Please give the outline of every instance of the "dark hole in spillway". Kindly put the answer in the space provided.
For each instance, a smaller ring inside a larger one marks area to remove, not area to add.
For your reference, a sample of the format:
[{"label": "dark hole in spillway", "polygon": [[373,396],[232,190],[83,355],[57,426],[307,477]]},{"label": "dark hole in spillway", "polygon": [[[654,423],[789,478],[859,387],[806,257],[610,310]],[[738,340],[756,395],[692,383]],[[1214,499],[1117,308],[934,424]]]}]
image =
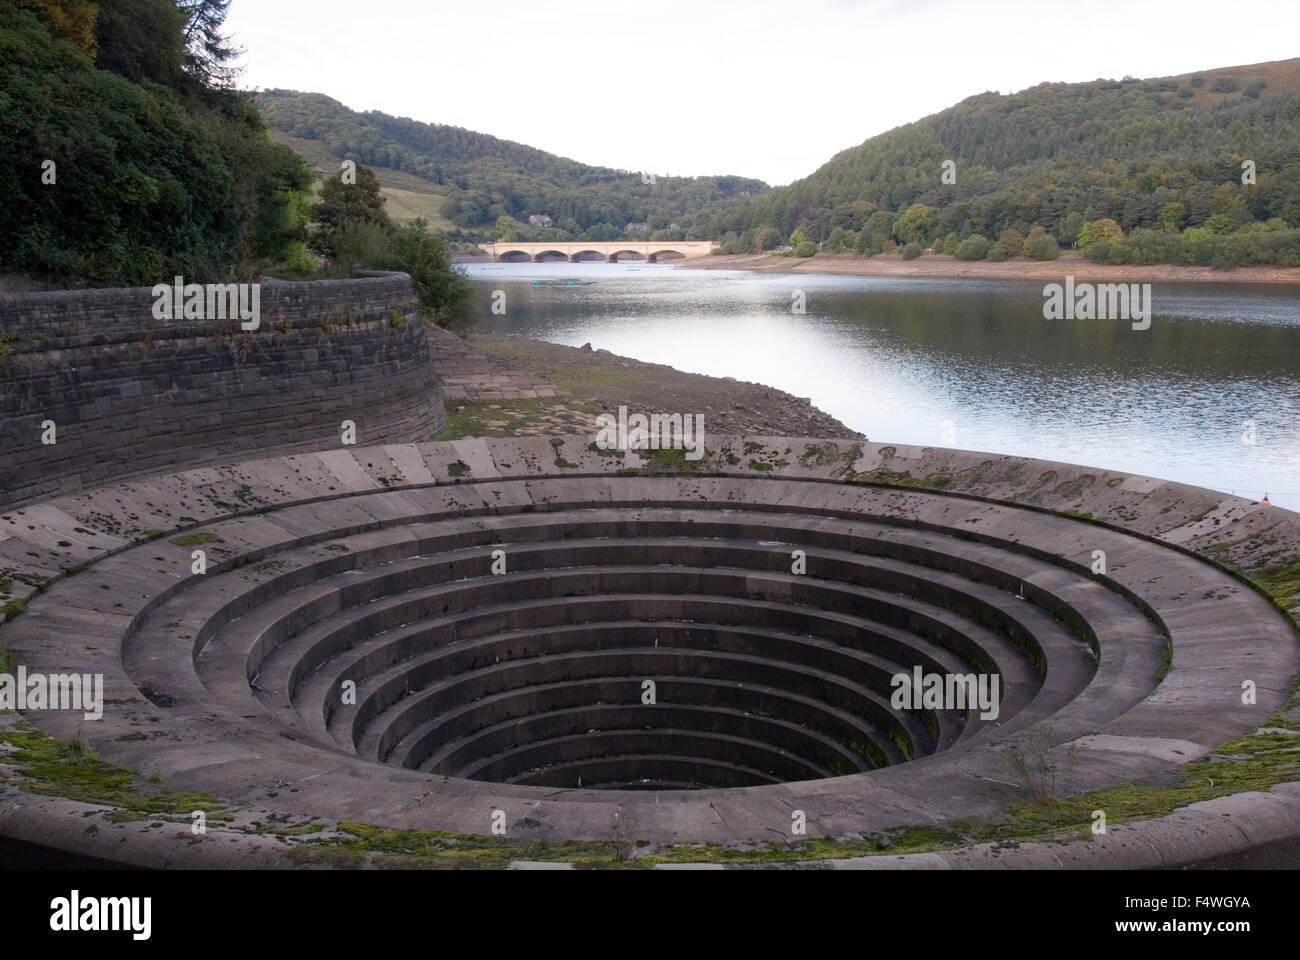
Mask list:
[{"label": "dark hole in spillway", "polygon": [[[347,563],[289,577],[251,613],[215,628],[198,661],[200,677],[220,670],[223,648],[255,641],[258,696],[286,696],[316,737],[374,761],[451,777],[539,787],[647,790],[741,787],[848,775],[913,760],[976,738],[990,726],[975,703],[896,701],[896,676],[998,677],[996,724],[1005,724],[1027,707],[1066,703],[1089,682],[1096,664],[1070,621],[1086,618],[1051,595],[1023,589],[1027,575],[1061,568],[1027,555],[1006,553],[948,534],[909,529],[868,517],[848,519],[692,503],[624,511],[594,507],[495,515],[489,526],[452,519],[420,525],[406,556],[382,545],[348,554]],[[1071,603],[1083,598],[1096,609],[1126,602],[1081,573],[1073,577]]]}]

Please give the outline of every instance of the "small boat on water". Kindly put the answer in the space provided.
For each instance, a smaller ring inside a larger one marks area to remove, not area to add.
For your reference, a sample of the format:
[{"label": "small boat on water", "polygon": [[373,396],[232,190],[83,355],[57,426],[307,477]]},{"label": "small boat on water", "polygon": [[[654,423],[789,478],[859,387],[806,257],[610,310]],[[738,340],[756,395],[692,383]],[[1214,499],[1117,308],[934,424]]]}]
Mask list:
[{"label": "small boat on water", "polygon": [[552,279],[536,279],[532,281],[532,285],[539,286],[584,286],[596,284],[594,280],[566,278],[554,278]]}]

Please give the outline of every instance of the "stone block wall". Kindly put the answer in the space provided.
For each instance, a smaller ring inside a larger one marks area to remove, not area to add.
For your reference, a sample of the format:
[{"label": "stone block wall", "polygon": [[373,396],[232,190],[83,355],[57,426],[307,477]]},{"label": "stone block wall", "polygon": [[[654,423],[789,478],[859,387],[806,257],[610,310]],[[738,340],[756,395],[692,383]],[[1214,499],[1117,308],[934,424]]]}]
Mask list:
[{"label": "stone block wall", "polygon": [[[0,294],[0,461],[0,508],[177,466],[193,466],[342,445],[342,422],[352,420],[358,445],[431,439],[446,424],[441,389],[417,315],[409,275],[381,274],[352,279],[300,282],[262,281],[259,329],[244,332],[237,320],[155,320],[150,287]],[[44,443],[46,420],[54,422],[54,444]]]}]

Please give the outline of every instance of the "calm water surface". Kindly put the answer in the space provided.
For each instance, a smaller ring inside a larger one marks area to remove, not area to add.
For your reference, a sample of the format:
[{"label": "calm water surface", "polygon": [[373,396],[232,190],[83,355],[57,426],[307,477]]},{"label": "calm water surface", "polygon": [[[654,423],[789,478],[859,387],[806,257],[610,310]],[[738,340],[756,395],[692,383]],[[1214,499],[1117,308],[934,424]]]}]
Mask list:
[{"label": "calm water surface", "polygon": [[[754,274],[736,271],[701,271],[654,264],[495,263],[467,265],[485,303],[484,328],[574,346],[589,342],[596,348],[697,373],[762,382],[805,398],[874,441],[955,447],[1069,461],[1196,484],[1300,510],[1300,289],[1290,285],[1154,283],[1151,329],[1135,332],[1127,320],[1044,321],[1040,282]],[[583,287],[533,286],[533,279],[584,278],[598,281]],[[485,309],[495,289],[506,291],[507,314],[495,317]],[[804,292],[806,313],[792,312],[794,291]],[[1248,443],[1246,420],[1254,423],[1254,443]]]}]

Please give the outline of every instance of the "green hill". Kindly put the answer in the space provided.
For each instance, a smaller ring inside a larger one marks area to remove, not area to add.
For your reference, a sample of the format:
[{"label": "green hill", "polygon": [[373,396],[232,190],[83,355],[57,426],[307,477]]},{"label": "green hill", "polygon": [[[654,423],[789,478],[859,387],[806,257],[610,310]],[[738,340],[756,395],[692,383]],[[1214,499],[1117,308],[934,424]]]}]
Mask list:
[{"label": "green hill", "polygon": [[[499,218],[507,217],[520,222],[512,227],[519,239],[619,239],[629,223],[643,223],[666,239],[684,239],[693,228],[719,211],[759,196],[770,189],[760,181],[733,176],[659,177],[645,184],[640,173],[586,165],[514,142],[452,126],[424,123],[375,111],[357,112],[324,95],[274,89],[258,95],[259,108],[276,138],[295,147],[316,163],[336,170],[341,159],[352,159],[375,170],[395,215],[402,217],[402,208],[436,213],[465,236],[496,237]],[[550,216],[553,228],[528,228],[529,216]]]},{"label": "green hill", "polygon": [[[808,177],[712,217],[707,230],[735,251],[770,249],[800,229],[809,241],[870,253],[897,242],[922,244],[979,235],[993,241],[1009,230],[1023,236],[1038,225],[1064,246],[1074,245],[1085,222],[1113,220],[1127,238],[1117,246],[1112,235],[1099,253],[1137,262],[1213,260],[1234,243],[1211,239],[1246,232],[1262,235],[1300,226],[1300,58],[1149,80],[1101,80],[1078,84],[1046,83],[1008,96],[987,92],[841,152]],[[1299,263],[1300,248],[1276,236],[1267,243],[1256,237],[1237,246],[1265,245],[1259,252],[1228,251],[1228,260]],[[1245,160],[1255,164],[1255,184],[1243,184]],[[944,162],[950,160],[954,182],[943,183]]]}]

